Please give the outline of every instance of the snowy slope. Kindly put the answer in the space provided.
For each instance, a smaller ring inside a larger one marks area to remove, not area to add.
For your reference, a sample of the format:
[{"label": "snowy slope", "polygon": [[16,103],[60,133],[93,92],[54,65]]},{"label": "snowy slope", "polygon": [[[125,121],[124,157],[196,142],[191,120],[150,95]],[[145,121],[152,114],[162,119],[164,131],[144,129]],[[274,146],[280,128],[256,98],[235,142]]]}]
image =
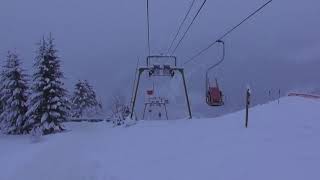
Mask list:
[{"label": "snowy slope", "polygon": [[38,142],[34,142],[28,137],[0,136],[0,180],[7,180],[198,180],[288,180],[316,180],[320,179],[319,169],[320,165],[320,101],[316,100],[297,97],[287,97],[280,100],[280,105],[275,102],[255,107],[250,110],[250,120],[248,129],[244,129],[244,111],[213,119],[176,120],[164,121],[148,121],[140,122],[135,126],[127,128],[113,128],[107,123],[71,123],[67,124],[69,132],[44,137]]}]

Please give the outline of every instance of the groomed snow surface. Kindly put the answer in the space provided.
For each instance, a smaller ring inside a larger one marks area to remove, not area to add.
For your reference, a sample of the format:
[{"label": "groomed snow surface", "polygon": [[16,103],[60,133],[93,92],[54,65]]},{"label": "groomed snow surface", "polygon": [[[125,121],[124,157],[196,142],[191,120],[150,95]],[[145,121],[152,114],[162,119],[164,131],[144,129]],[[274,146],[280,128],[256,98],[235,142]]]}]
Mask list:
[{"label": "groomed snow surface", "polygon": [[320,101],[298,97],[287,97],[280,100],[280,105],[276,102],[254,107],[250,110],[249,129],[244,129],[244,111],[212,119],[175,120],[163,121],[140,121],[137,125],[126,128],[122,127],[113,128],[110,124],[105,122],[97,123],[71,123],[65,124],[70,131],[63,133],[42,137],[41,139],[34,139],[28,136],[0,136],[0,180],[320,180]]}]

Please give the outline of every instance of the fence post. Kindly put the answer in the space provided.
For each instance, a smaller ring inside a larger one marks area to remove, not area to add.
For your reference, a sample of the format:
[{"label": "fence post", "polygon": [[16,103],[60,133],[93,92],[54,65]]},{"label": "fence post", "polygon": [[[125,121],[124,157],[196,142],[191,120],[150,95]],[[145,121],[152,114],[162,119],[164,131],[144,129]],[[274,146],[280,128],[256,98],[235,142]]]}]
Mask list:
[{"label": "fence post", "polygon": [[278,105],[280,102],[281,94],[281,90],[279,88],[278,93]]},{"label": "fence post", "polygon": [[251,92],[249,88],[247,88],[246,95],[246,118],[245,127],[248,128],[248,122],[249,110],[250,102]]}]

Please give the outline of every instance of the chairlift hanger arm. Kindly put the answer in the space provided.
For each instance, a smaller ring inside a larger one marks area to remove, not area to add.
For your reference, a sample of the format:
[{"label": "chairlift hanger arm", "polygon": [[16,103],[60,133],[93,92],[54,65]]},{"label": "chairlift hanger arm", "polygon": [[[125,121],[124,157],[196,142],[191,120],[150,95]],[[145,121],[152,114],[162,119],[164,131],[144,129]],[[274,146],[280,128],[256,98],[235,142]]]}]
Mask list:
[{"label": "chairlift hanger arm", "polygon": [[223,48],[223,53],[221,59],[215,64],[209,67],[206,72],[206,76],[208,79],[208,74],[210,70],[211,72],[211,70],[219,65],[224,61],[225,57],[225,45],[224,41],[220,40],[219,40],[215,42],[220,43],[221,43]]}]

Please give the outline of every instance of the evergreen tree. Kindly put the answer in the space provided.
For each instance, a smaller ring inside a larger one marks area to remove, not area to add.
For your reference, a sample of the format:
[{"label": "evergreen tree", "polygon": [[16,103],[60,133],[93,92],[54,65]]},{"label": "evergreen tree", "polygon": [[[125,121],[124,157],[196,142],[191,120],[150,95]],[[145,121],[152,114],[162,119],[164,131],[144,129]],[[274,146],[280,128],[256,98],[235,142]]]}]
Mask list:
[{"label": "evergreen tree", "polygon": [[39,49],[34,66],[36,70],[33,76],[33,81],[34,83],[31,89],[33,93],[29,102],[29,109],[27,114],[30,118],[28,120],[28,125],[34,133],[48,134],[64,130],[64,129],[61,123],[66,120],[67,116],[68,108],[68,101],[66,97],[67,93],[63,86],[62,78],[64,78],[61,70],[59,57],[57,55],[57,51],[54,45],[54,40],[50,35],[47,41],[44,38],[39,45]]},{"label": "evergreen tree", "polygon": [[26,76],[23,69],[21,67],[21,63],[16,53],[9,52],[8,54],[6,63],[3,67],[3,71],[1,75],[1,102],[3,103],[2,110],[3,110],[0,115],[2,132],[9,134],[22,134],[27,133],[27,129],[25,127],[26,116],[25,115],[27,111],[27,92],[28,88],[27,83]]},{"label": "evergreen tree", "polygon": [[83,113],[86,107],[86,103],[85,98],[86,100],[87,93],[82,81],[79,81],[79,82],[75,84],[75,90],[73,95],[71,99],[72,107],[72,117],[74,117],[79,118],[83,116]]},{"label": "evergreen tree", "polygon": [[93,88],[89,83],[86,79],[84,82],[84,84],[87,90],[88,94],[88,104],[90,109],[90,107],[95,110],[100,108],[100,109],[102,108],[102,104],[98,102],[95,90]]},{"label": "evergreen tree", "polygon": [[92,86],[86,80],[84,81],[79,81],[75,86],[75,90],[71,100],[72,104],[72,116],[78,118],[86,116],[88,117],[92,116],[97,115],[102,108],[102,105],[97,100],[96,94]]},{"label": "evergreen tree", "polygon": [[[0,80],[0,113],[1,115],[4,110],[2,109],[4,109],[3,104],[4,106],[3,99],[2,101],[4,94],[2,93],[3,91],[3,83],[4,85],[3,80],[4,80],[3,76],[4,72],[3,70],[0,74],[1,75]],[[0,131],[1,129],[1,123],[2,119],[0,117]]]}]

